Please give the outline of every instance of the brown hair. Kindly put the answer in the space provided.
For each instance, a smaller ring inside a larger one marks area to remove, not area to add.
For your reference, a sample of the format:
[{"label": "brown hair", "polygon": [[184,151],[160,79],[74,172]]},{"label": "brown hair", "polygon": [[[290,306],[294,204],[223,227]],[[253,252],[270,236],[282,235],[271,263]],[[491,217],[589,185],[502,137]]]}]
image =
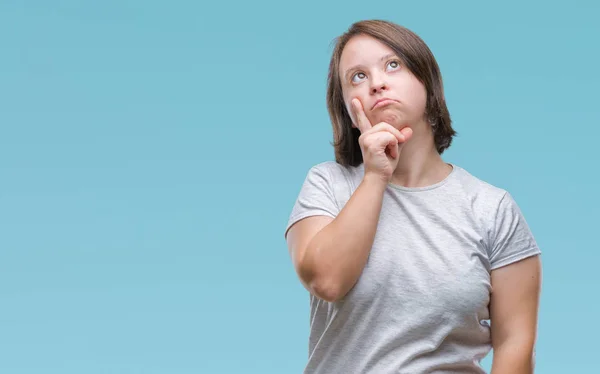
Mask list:
[{"label": "brown hair", "polygon": [[333,129],[335,156],[337,163],[348,166],[357,166],[363,162],[362,155],[358,141],[361,132],[352,126],[352,121],[344,103],[341,83],[339,75],[339,68],[342,51],[349,40],[353,37],[360,34],[371,36],[388,46],[395,52],[405,65],[425,87],[427,94],[427,100],[425,114],[434,131],[434,140],[438,153],[442,154],[450,145],[456,133],[452,127],[449,113],[445,101],[441,73],[438,65],[431,51],[420,37],[406,28],[388,21],[378,20],[367,20],[355,23],[342,35],[337,38],[330,62],[327,85],[327,106]]}]

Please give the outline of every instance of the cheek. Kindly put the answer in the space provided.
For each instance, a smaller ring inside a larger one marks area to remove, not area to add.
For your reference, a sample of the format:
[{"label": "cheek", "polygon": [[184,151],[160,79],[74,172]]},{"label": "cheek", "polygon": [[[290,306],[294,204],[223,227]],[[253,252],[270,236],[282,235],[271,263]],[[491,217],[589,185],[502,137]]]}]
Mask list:
[{"label": "cheek", "polygon": [[353,112],[352,105],[350,101],[344,101],[346,110],[350,117],[352,122],[352,127],[357,128],[356,123],[356,118]]},{"label": "cheek", "polygon": [[400,92],[400,96],[405,104],[405,109],[410,113],[408,113],[411,117],[415,116],[419,116],[424,113],[425,110],[427,97],[425,88],[420,82],[416,81],[412,81],[410,82],[405,82],[405,84],[401,86]]},{"label": "cheek", "polygon": [[355,127],[354,124],[356,123],[356,119],[353,112],[351,100],[355,98],[357,98],[363,102],[363,100],[361,96],[356,93],[358,92],[352,92],[348,90],[343,90],[342,97],[343,95],[343,100],[345,108],[351,119],[353,123],[353,127]]},{"label": "cheek", "polygon": [[412,91],[414,99],[414,104],[416,109],[420,111],[424,111],[426,106],[427,98],[427,93],[424,85],[415,78],[412,87]]},{"label": "cheek", "polygon": [[363,106],[363,110],[368,120],[372,122],[374,120],[370,111],[364,107],[365,103],[369,101],[368,85],[364,84],[355,87],[350,88],[352,89],[343,89],[342,94],[344,102],[344,105],[353,123],[353,127],[355,127],[356,120],[355,116],[353,112],[351,100],[355,99],[359,99]]}]

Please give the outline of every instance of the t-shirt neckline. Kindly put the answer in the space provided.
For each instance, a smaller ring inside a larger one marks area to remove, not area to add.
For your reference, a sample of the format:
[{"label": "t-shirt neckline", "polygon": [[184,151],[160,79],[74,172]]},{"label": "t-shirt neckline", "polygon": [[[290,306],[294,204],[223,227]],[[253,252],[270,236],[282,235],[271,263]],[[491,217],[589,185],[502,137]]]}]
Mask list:
[{"label": "t-shirt neckline", "polygon": [[[457,171],[458,167],[455,164],[448,162],[445,163],[449,165],[453,168],[448,175],[443,179],[433,184],[427,186],[413,187],[408,187],[400,185],[395,184],[390,182],[389,181],[388,186],[396,190],[407,192],[417,192],[426,191],[438,188],[446,184],[454,175]],[[363,171],[364,173],[364,164],[361,165]]]}]

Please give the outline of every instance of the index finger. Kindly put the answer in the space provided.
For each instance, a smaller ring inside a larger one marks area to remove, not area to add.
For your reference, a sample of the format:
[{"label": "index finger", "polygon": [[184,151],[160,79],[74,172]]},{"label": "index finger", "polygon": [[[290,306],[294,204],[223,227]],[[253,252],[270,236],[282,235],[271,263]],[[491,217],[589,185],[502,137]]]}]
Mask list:
[{"label": "index finger", "polygon": [[363,133],[371,128],[372,126],[365,113],[361,104],[360,100],[356,99],[352,99],[351,104],[355,118],[356,124],[359,130]]}]

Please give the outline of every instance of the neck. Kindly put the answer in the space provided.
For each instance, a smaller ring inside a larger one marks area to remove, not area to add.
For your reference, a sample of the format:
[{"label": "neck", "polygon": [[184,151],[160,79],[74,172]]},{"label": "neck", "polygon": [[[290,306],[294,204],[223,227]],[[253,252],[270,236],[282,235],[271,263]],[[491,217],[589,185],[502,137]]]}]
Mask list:
[{"label": "neck", "polygon": [[443,161],[435,146],[433,134],[429,125],[422,123],[417,126],[411,127],[413,130],[413,135],[403,146],[400,153],[399,161],[390,182],[394,184],[406,187],[423,187],[435,184],[446,178],[452,170],[452,166]]}]

